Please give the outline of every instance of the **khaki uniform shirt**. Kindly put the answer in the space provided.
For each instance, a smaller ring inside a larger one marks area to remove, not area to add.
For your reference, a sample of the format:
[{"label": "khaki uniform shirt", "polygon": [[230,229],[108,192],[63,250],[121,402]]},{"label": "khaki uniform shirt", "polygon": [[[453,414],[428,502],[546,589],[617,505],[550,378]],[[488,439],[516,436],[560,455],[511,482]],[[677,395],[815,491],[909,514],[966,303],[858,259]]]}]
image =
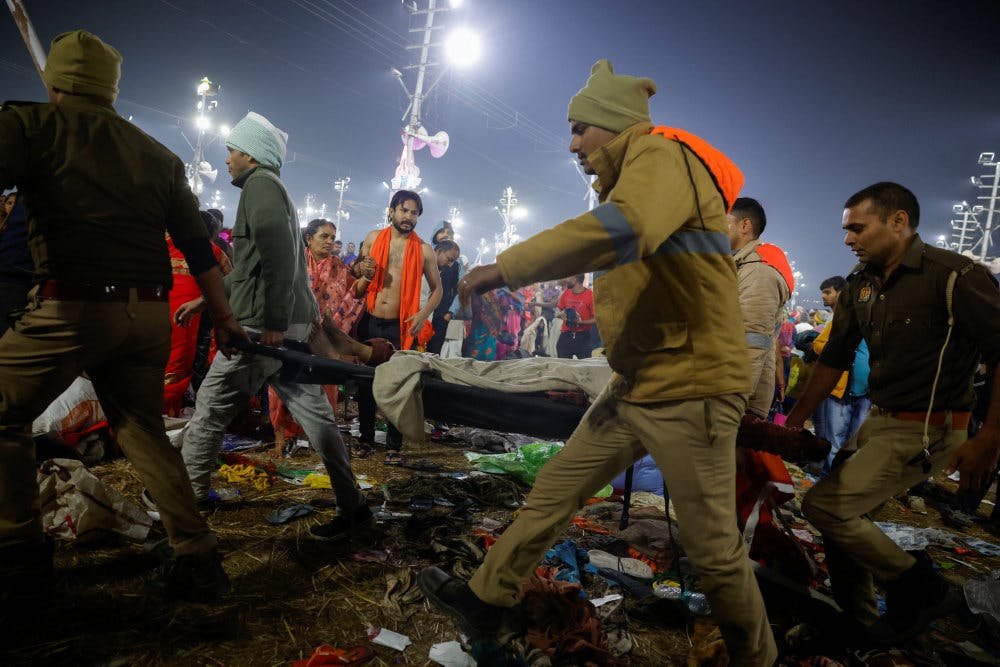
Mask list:
[{"label": "khaki uniform shirt", "polygon": [[695,154],[678,142],[651,133],[652,123],[638,123],[587,156],[598,177],[595,183],[601,206],[540,233],[502,252],[496,261],[507,285],[514,287],[591,271],[605,272],[595,279],[594,296],[596,319],[610,365],[622,383],[622,399],[637,404],[750,392],[750,370],[739,307],[735,265],[732,258],[723,200],[710,173]]},{"label": "khaki uniform shirt", "polygon": [[970,410],[975,401],[972,384],[973,374],[981,356],[985,363],[995,365],[1000,359],[1000,292],[995,281],[985,268],[970,259],[949,251],[927,245],[915,234],[900,265],[884,284],[881,280],[881,269],[864,264],[856,266],[838,300],[828,342],[818,360],[825,365],[843,370],[850,368],[857,345],[863,337],[870,349],[870,396],[873,403],[884,409],[899,411],[927,411],[940,353],[948,331],[948,314],[945,297],[947,280],[953,269],[959,273],[953,292],[954,329],[946,350],[933,406],[934,410]]},{"label": "khaki uniform shirt", "polygon": [[28,243],[35,265],[35,283],[49,278],[95,284],[172,285],[171,266],[164,233],[168,230],[176,244],[208,236],[179,158],[127,120],[120,118],[112,107],[84,97],[67,95],[60,104],[6,103],[0,111],[0,188],[18,187],[28,210]]}]

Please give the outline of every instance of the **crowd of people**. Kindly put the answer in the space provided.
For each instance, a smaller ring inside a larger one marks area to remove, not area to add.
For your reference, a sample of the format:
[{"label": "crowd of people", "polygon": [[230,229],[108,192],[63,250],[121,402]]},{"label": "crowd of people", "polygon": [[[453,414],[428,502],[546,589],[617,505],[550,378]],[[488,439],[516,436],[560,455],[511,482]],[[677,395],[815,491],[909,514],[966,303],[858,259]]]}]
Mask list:
[{"label": "crowd of people", "polygon": [[[369,386],[358,391],[360,438],[348,448],[334,419],[338,388],[290,383],[274,357],[238,352],[251,342],[275,348],[294,338],[370,364],[390,347],[495,361],[523,355],[586,359],[600,349],[614,374],[562,450],[541,471],[526,502],[468,583],[429,567],[417,579],[430,603],[453,616],[470,637],[500,640],[514,628],[519,589],[581,504],[637,459],[651,453],[669,488],[683,542],[735,664],[770,665],[779,657],[735,516],[736,434],[743,415],[783,416],[788,428],[803,428],[808,418],[834,448],[803,508],[823,536],[835,596],[851,626],[876,638],[908,639],[952,607],[948,587],[925,559],[901,550],[866,517],[875,506],[943,469],[959,471],[963,493],[980,493],[995,479],[1000,449],[1000,391],[980,402],[973,432],[974,374],[982,364],[991,377],[1000,357],[1000,295],[992,275],[970,259],[924,244],[917,233],[921,209],[913,192],[893,182],[874,183],[845,199],[842,228],[860,263],[847,276],[828,279],[821,286],[826,311],[785,313],[795,280],[781,248],[761,240],[767,221],[761,202],[739,195],[744,175],[722,152],[692,133],[652,124],[647,107],[655,82],[617,73],[602,59],[569,105],[570,150],[595,180],[600,205],[501,252],[494,264],[466,268],[450,225],[442,224],[425,243],[416,230],[424,208],[419,194],[401,189],[389,200],[387,224],[344,248],[331,221],[314,219],[302,230],[280,174],[288,135],[260,113],[249,112],[229,133],[227,167],[240,197],[227,243],[220,211],[199,211],[178,158],[114,112],[122,56],[96,36],[77,30],[54,39],[43,74],[50,102],[6,104],[0,112],[0,187],[19,191],[4,213],[4,237],[20,223],[33,277],[27,281],[24,257],[1,268],[5,312],[17,313],[0,341],[0,572],[5,596],[37,593],[53,568],[52,545],[42,533],[30,422],[82,372],[91,377],[115,437],[147,487],[142,498],[160,512],[173,555],[151,584],[165,598],[214,600],[230,589],[214,534],[201,513],[226,427],[266,386],[280,455],[284,439],[304,432],[330,474],[339,513],[310,531],[318,541],[354,537],[374,520],[352,470],[350,457],[367,458],[375,448],[376,405]],[[179,452],[166,438],[162,415],[179,413],[189,384],[197,390]],[[384,464],[402,462],[402,435],[389,424]],[[878,620],[874,581],[888,592],[886,619]]]}]

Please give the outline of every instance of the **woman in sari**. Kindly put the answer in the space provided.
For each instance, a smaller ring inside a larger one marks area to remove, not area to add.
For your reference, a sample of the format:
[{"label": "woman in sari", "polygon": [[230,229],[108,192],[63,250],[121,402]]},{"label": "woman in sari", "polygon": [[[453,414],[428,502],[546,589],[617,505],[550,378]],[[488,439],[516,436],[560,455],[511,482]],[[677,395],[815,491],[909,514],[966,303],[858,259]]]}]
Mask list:
[{"label": "woman in sari", "polygon": [[[171,347],[170,356],[165,369],[163,414],[172,417],[178,417],[183,406],[183,398],[193,376],[200,319],[203,314],[197,313],[191,318],[191,322],[186,326],[179,326],[171,316]],[[191,273],[186,260],[167,233],[166,240],[171,261],[173,285],[169,295],[170,312],[174,313],[183,304],[201,296],[201,291]],[[211,248],[224,276],[233,270],[229,259],[214,243]],[[202,218],[210,232],[215,221],[214,217],[205,211],[201,211]],[[214,343],[209,353],[209,363],[214,355]]]},{"label": "woman in sari", "polygon": [[[337,229],[330,221],[323,219],[313,219],[302,232],[306,249],[307,272],[313,293],[319,305],[320,315],[322,323],[331,322],[339,330],[349,334],[363,311],[364,302],[354,296],[353,289],[356,280],[340,259],[332,254]],[[283,457],[286,438],[294,438],[303,433],[273,389],[269,389],[269,411],[275,434],[275,443],[272,456]],[[326,384],[323,388],[332,407],[336,408],[338,397],[338,386]]]}]

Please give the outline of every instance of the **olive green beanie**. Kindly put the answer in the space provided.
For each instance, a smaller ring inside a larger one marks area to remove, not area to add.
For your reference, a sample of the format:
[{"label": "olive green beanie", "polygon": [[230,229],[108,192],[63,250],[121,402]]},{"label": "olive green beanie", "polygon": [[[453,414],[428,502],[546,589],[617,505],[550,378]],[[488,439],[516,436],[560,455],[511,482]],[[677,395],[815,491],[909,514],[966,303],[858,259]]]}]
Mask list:
[{"label": "olive green beanie", "polygon": [[114,103],[118,93],[118,85],[122,60],[120,53],[114,48],[106,44],[93,34],[82,30],[59,34],[52,41],[42,78],[51,87],[73,94],[94,96]]},{"label": "olive green beanie", "polygon": [[615,132],[620,132],[639,122],[650,122],[649,107],[649,99],[656,91],[656,85],[650,78],[639,78],[626,75],[615,75],[610,61],[603,59],[596,62],[592,68],[590,76],[585,86],[570,101],[568,111],[569,120],[578,121],[603,128]]}]

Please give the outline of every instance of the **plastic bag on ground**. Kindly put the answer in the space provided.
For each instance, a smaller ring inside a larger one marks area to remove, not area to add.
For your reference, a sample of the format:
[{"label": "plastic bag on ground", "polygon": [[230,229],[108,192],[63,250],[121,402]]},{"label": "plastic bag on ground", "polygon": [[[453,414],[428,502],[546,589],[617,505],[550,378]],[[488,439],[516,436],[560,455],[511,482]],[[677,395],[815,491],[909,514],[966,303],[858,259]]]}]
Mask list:
[{"label": "plastic bag on ground", "polygon": [[109,533],[117,533],[131,540],[144,541],[152,525],[152,519],[140,508],[123,497],[114,489],[106,485],[89,471],[81,462],[68,459],[50,459],[41,465],[37,477],[44,530],[49,534],[60,539],[85,541],[99,538]]},{"label": "plastic bag on ground", "polygon": [[428,654],[429,659],[444,667],[476,667],[477,663],[471,656],[462,650],[461,645],[457,640],[432,645]]}]

